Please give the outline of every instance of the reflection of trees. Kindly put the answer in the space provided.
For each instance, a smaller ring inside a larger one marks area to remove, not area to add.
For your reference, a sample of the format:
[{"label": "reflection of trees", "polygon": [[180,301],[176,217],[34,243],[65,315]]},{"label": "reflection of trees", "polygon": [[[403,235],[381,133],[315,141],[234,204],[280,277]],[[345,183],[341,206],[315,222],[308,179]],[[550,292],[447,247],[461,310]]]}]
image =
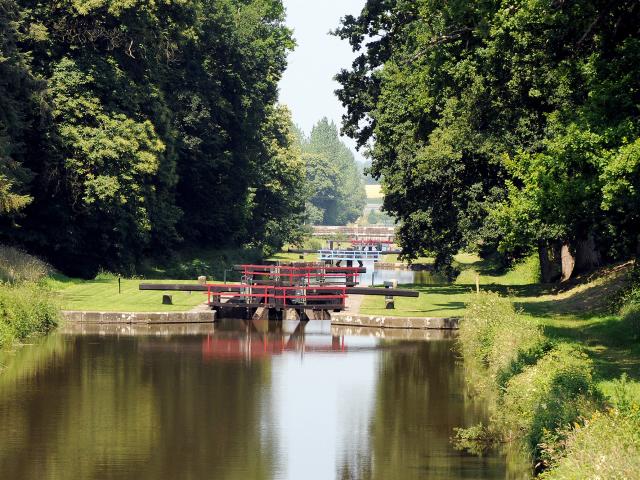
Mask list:
[{"label": "reflection of trees", "polygon": [[464,381],[462,369],[456,368],[452,342],[414,342],[411,348],[393,348],[383,352],[379,368],[376,405],[371,423],[370,458],[366,461],[360,458],[357,465],[345,466],[339,474],[344,478],[406,479],[417,478],[504,478],[504,469],[499,462],[464,455],[453,450],[450,443],[453,428],[478,421],[481,415],[464,397]]},{"label": "reflection of trees", "polygon": [[202,338],[195,336],[178,340],[147,337],[114,338],[76,337],[68,345],[69,355],[58,357],[42,372],[19,381],[6,382],[0,375],[0,477],[13,479],[52,478],[68,479],[131,478],[143,479],[180,478],[262,479],[271,477],[273,469],[273,448],[261,432],[261,402],[269,396],[265,391],[270,378],[267,362],[255,362],[248,366],[235,362],[203,362],[201,351]]}]

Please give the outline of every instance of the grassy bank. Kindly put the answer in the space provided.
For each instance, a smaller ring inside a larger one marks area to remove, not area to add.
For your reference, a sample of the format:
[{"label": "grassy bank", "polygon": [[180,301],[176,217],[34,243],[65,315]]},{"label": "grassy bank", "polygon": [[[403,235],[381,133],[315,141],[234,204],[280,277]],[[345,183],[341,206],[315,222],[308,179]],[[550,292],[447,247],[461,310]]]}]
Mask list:
[{"label": "grassy bank", "polygon": [[[592,275],[559,285],[542,285],[538,283],[536,258],[531,258],[503,272],[497,264],[469,255],[460,255],[456,259],[460,273],[454,283],[447,283],[434,278],[434,285],[403,286],[421,291],[420,298],[396,298],[396,310],[385,310],[383,297],[366,297],[360,311],[367,314],[409,316],[461,316],[460,347],[473,391],[492,399],[492,422],[488,425],[468,425],[457,433],[456,442],[459,447],[475,452],[513,442],[521,447],[547,479],[610,478],[635,478],[640,457],[640,442],[638,436],[640,401],[640,290],[625,290],[630,283],[631,262],[610,266]],[[476,279],[482,292],[476,295]]]},{"label": "grassy bank", "polygon": [[[47,284],[54,294],[62,310],[109,311],[140,312],[160,312],[187,311],[192,309],[206,300],[206,296],[200,292],[166,292],[172,295],[173,305],[163,305],[161,300],[164,292],[156,291],[139,291],[139,284],[150,280],[132,279],[121,279],[119,287],[117,276],[110,274],[100,274],[93,280],[86,280],[72,279],[61,276],[55,276],[48,279]],[[158,280],[158,283],[195,283],[195,280],[164,280]]]},{"label": "grassy bank", "polygon": [[457,432],[457,445],[477,451],[494,443],[517,440],[531,457],[539,470],[545,469],[544,478],[554,479],[593,478],[634,478],[628,474],[635,471],[640,458],[640,442],[638,437],[640,394],[640,290],[631,291],[622,297],[614,311],[607,300],[620,286],[625,269],[617,268],[603,273],[600,277],[558,292],[548,292],[533,298],[524,297],[521,290],[516,289],[511,299],[489,292],[473,295],[466,309],[460,332],[460,346],[471,382],[477,391],[494,400],[492,424],[477,425]]},{"label": "grassy bank", "polygon": [[[117,274],[102,273],[91,280],[69,278],[58,274],[50,276],[46,281],[47,286],[54,292],[63,310],[157,312],[188,311],[201,304],[206,300],[206,296],[199,292],[171,292],[173,305],[163,305],[161,301],[163,291],[139,291],[139,284],[145,282],[170,283],[194,283],[198,276],[205,275],[210,282],[234,282],[240,280],[240,273],[233,270],[233,265],[262,263],[264,259],[259,251],[240,249],[214,250],[210,249],[188,249],[174,254],[171,258],[148,259],[140,270],[141,278],[121,278],[119,286]],[[298,254],[283,252],[274,255],[265,260],[274,261],[300,261]],[[304,255],[304,261],[314,261],[318,255]]]},{"label": "grassy bank", "polygon": [[[420,317],[440,317],[463,316],[466,311],[465,305],[470,301],[476,288],[476,278],[484,289],[506,293],[510,290],[516,288],[523,295],[533,301],[542,292],[537,282],[537,275],[538,265],[535,258],[528,259],[509,270],[503,271],[493,262],[480,259],[477,255],[463,254],[455,256],[455,267],[461,271],[453,284],[434,274],[431,277],[432,285],[401,285],[401,287],[420,291],[420,296],[416,298],[399,297],[395,299],[395,309],[391,311],[385,309],[384,297],[365,297],[360,309],[361,313],[372,315],[391,315],[405,317],[415,316]],[[428,259],[421,259],[424,263],[428,263]]]},{"label": "grassy bank", "polygon": [[49,271],[48,265],[16,249],[0,246],[0,348],[8,347],[33,335],[49,332],[57,325],[59,312],[58,307],[49,288],[43,283],[43,279]]}]

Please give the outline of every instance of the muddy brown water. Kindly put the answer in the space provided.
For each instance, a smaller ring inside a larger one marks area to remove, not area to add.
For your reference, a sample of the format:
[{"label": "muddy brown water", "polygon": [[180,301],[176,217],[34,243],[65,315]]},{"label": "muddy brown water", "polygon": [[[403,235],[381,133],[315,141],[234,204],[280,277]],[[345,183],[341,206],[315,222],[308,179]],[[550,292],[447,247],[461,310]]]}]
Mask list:
[{"label": "muddy brown water", "polygon": [[327,322],[293,323],[255,323],[229,319],[217,325],[70,327],[0,360],[0,479],[221,479],[489,479],[522,478],[523,465],[510,465],[499,453],[481,458],[455,451],[449,442],[454,427],[474,425],[486,416],[484,404],[467,395],[462,368],[453,350],[454,338],[439,332],[415,332],[405,335],[371,331],[334,328]]}]

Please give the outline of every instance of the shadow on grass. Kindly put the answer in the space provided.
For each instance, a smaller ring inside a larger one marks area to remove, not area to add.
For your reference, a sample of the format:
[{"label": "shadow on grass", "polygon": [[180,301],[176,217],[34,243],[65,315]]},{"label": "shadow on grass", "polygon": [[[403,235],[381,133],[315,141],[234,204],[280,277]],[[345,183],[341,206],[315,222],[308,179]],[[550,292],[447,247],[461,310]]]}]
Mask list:
[{"label": "shadow on grass", "polygon": [[69,286],[92,283],[107,284],[114,282],[118,283],[117,282],[117,277],[97,277],[96,279],[88,280],[76,278],[66,277],[68,276],[58,273],[54,273],[49,276],[47,280],[56,284],[60,284],[64,286]]},{"label": "shadow on grass", "polygon": [[632,380],[640,380],[640,345],[637,333],[633,330],[634,326],[619,317],[614,316],[600,317],[594,315],[582,319],[564,320],[559,324],[545,325],[544,330],[547,336],[557,341],[575,343],[585,346],[588,354],[594,363],[596,374],[601,380],[612,380],[620,377],[621,373],[626,373]]}]

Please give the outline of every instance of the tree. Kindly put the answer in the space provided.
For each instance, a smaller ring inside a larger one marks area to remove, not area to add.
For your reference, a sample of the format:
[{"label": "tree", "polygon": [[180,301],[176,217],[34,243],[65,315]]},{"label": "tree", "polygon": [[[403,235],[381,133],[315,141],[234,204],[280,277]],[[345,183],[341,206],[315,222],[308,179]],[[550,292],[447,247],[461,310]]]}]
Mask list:
[{"label": "tree", "polygon": [[[338,130],[335,124],[324,118],[313,127],[309,139],[302,142],[303,152],[307,173],[307,182],[311,191],[309,203],[313,206],[309,211],[308,217],[314,217],[317,222],[327,225],[344,225],[357,219],[361,214],[364,207],[366,195],[358,166],[349,148],[340,140]],[[323,212],[321,220],[319,212]]]},{"label": "tree", "polygon": [[[373,176],[381,178],[386,191],[383,208],[399,219],[399,240],[408,257],[435,252],[437,266],[445,267],[460,248],[498,248],[511,259],[538,248],[542,256],[551,249],[564,252],[575,264],[590,268],[602,256],[610,258],[625,257],[636,240],[631,216],[619,213],[632,208],[631,202],[622,208],[601,199],[616,188],[604,186],[612,178],[610,160],[638,138],[638,49],[637,30],[640,8],[636,2],[521,0],[509,3],[445,2],[390,0],[367,2],[359,17],[346,16],[336,34],[349,42],[360,54],[351,68],[337,74],[341,87],[337,94],[349,111],[343,120],[343,130],[371,152]],[[617,173],[633,181],[633,167]]]},{"label": "tree", "polygon": [[252,239],[259,246],[273,250],[281,248],[286,242],[298,243],[302,240],[305,211],[305,203],[307,198],[306,185],[304,181],[305,169],[301,151],[296,141],[290,112],[286,107],[278,106],[273,109],[264,125],[261,137],[264,143],[264,150],[259,160],[259,174],[251,193],[251,204],[252,218],[250,223]]},{"label": "tree", "polygon": [[32,172],[24,166],[24,158],[28,148],[25,144],[26,131],[30,126],[30,115],[34,105],[35,98],[40,91],[40,86],[31,73],[28,57],[20,51],[17,45],[19,38],[18,28],[20,21],[19,10],[14,0],[0,0],[0,218],[12,215],[21,210],[31,202],[32,198],[29,194],[29,184],[32,178]]},{"label": "tree", "polygon": [[20,229],[10,225],[0,233],[1,240],[17,243],[48,258],[54,265],[68,273],[91,276],[100,268],[132,273],[145,256],[192,244],[221,247],[257,244],[267,250],[299,235],[293,224],[304,200],[288,200],[299,196],[300,182],[292,181],[299,164],[298,155],[290,144],[286,114],[276,107],[277,83],[286,65],[286,54],[294,45],[290,31],[284,24],[284,9],[280,0],[215,0],[144,2],[113,0],[47,2],[0,0],[1,57],[0,66],[0,205],[3,211],[21,209]]}]

